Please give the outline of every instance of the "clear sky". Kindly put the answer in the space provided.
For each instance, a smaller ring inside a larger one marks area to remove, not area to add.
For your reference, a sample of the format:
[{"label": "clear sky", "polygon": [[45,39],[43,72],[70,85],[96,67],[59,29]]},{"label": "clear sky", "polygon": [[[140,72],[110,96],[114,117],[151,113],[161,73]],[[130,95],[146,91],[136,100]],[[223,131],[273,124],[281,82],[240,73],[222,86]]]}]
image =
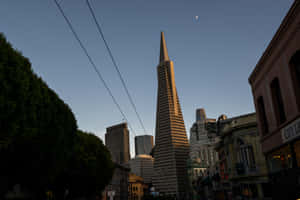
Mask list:
[{"label": "clear sky", "polygon": [[[205,107],[208,118],[216,118],[223,113],[230,117],[255,111],[248,79],[257,62],[292,4],[293,0],[253,0],[249,1],[235,0],[90,0],[103,29],[105,35],[146,127],[148,133],[154,135],[157,91],[157,81],[156,66],[158,65],[159,53],[160,31],[164,31],[170,59],[174,61],[175,78],[177,89],[183,112],[187,134],[195,118],[195,108]],[[122,117],[104,87],[97,77],[52,0],[2,0],[0,8],[0,30],[15,47],[31,60],[34,71],[48,83],[71,108],[76,116],[79,128],[94,133],[103,139],[106,127],[122,122]],[[84,0],[58,0],[80,36],[128,118],[137,135],[144,134],[132,109],[115,70],[96,29]]]}]

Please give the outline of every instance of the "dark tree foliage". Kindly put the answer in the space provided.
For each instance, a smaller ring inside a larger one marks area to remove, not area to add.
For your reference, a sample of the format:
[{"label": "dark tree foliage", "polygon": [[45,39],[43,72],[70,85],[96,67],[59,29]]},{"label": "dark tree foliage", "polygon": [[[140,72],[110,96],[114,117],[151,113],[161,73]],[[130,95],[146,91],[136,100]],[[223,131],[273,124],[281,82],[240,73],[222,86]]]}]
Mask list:
[{"label": "dark tree foliage", "polygon": [[69,165],[67,169],[63,174],[57,185],[62,184],[65,185],[58,188],[63,188],[67,189],[69,194],[69,198],[84,197],[91,197],[97,195],[101,195],[101,192],[109,182],[113,176],[114,165],[111,159],[111,155],[106,147],[98,137],[92,134],[88,133],[78,130],[76,140],[72,157],[69,161]]},{"label": "dark tree foliage", "polygon": [[17,183],[30,188],[45,188],[52,183],[57,176],[65,167],[65,161],[70,155],[70,150],[72,147],[77,127],[75,118],[69,107],[38,77],[33,73],[29,60],[13,49],[2,34],[0,37],[0,147],[1,163],[0,167],[1,185],[9,186]]},{"label": "dark tree foliage", "polygon": [[82,132],[77,130],[77,124],[74,116],[71,110],[57,95],[54,91],[50,89],[43,80],[33,73],[30,61],[20,53],[13,49],[11,45],[7,42],[4,36],[0,32],[0,160],[0,199],[2,199],[4,194],[16,184],[20,184],[22,189],[25,189],[31,193],[31,199],[44,199],[45,192],[49,190],[53,192],[57,199],[64,199],[67,188],[71,197],[86,196],[96,195],[101,192],[112,177],[113,169],[110,153],[99,138],[94,135]]},{"label": "dark tree foliage", "polygon": [[29,60],[13,49],[2,34],[0,34],[0,156],[1,160],[0,169],[0,190],[4,191],[12,185],[17,183],[23,185],[31,189],[45,188],[52,183],[60,172],[64,169],[66,164],[65,160],[70,156],[70,149],[72,148],[77,128],[76,120],[71,110],[38,76],[33,73]]}]

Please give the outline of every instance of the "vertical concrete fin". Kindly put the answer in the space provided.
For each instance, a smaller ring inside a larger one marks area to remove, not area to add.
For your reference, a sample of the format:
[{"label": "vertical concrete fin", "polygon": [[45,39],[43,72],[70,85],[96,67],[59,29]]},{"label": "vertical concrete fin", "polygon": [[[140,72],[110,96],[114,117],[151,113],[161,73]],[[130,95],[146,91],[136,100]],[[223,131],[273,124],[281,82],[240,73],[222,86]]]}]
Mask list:
[{"label": "vertical concrete fin", "polygon": [[169,58],[167,49],[164,35],[164,32],[161,32],[161,36],[160,51],[160,58],[159,62],[168,61],[169,61]]},{"label": "vertical concrete fin", "polygon": [[174,98],[172,98],[174,109],[174,114],[177,115],[178,115],[178,101],[177,97],[178,98],[176,89],[175,80],[174,72],[173,63],[171,62],[170,61],[169,72],[170,85],[172,96]]}]

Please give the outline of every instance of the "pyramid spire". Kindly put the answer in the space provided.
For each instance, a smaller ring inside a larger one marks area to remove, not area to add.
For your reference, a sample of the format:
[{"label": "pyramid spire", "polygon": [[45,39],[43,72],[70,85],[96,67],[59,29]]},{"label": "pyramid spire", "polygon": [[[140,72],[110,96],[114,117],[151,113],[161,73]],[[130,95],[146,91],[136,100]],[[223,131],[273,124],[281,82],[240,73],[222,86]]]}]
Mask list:
[{"label": "pyramid spire", "polygon": [[161,36],[160,51],[160,62],[167,61],[169,61],[169,58],[167,49],[164,35],[164,32],[161,32]]},{"label": "pyramid spire", "polygon": [[157,67],[158,84],[157,99],[156,125],[155,132],[154,170],[153,183],[156,192],[164,193],[177,196],[177,199],[183,199],[188,193],[187,183],[188,183],[187,165],[187,160],[189,153],[189,146],[185,128],[184,122],[176,88],[175,81],[173,62],[169,59],[163,32],[161,34],[160,58],[160,62]]}]

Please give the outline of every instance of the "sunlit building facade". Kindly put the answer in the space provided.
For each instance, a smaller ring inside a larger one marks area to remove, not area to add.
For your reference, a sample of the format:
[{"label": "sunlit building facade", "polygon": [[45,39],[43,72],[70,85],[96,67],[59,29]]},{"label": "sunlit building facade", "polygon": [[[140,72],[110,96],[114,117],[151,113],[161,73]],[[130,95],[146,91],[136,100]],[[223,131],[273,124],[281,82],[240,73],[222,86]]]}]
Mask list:
[{"label": "sunlit building facade", "polygon": [[154,157],[154,178],[153,182],[155,190],[160,193],[163,194],[175,196],[179,199],[185,199],[187,191],[188,182],[187,171],[187,162],[189,150],[189,146],[184,123],[175,83],[173,62],[169,59],[163,32],[161,34],[161,40],[159,64],[157,68],[158,82],[157,108],[156,119],[156,131]]},{"label": "sunlit building facade", "polygon": [[148,186],[144,184],[144,182],[143,178],[135,174],[131,173],[129,174],[128,193],[128,200],[143,200],[144,195],[148,189]]}]

